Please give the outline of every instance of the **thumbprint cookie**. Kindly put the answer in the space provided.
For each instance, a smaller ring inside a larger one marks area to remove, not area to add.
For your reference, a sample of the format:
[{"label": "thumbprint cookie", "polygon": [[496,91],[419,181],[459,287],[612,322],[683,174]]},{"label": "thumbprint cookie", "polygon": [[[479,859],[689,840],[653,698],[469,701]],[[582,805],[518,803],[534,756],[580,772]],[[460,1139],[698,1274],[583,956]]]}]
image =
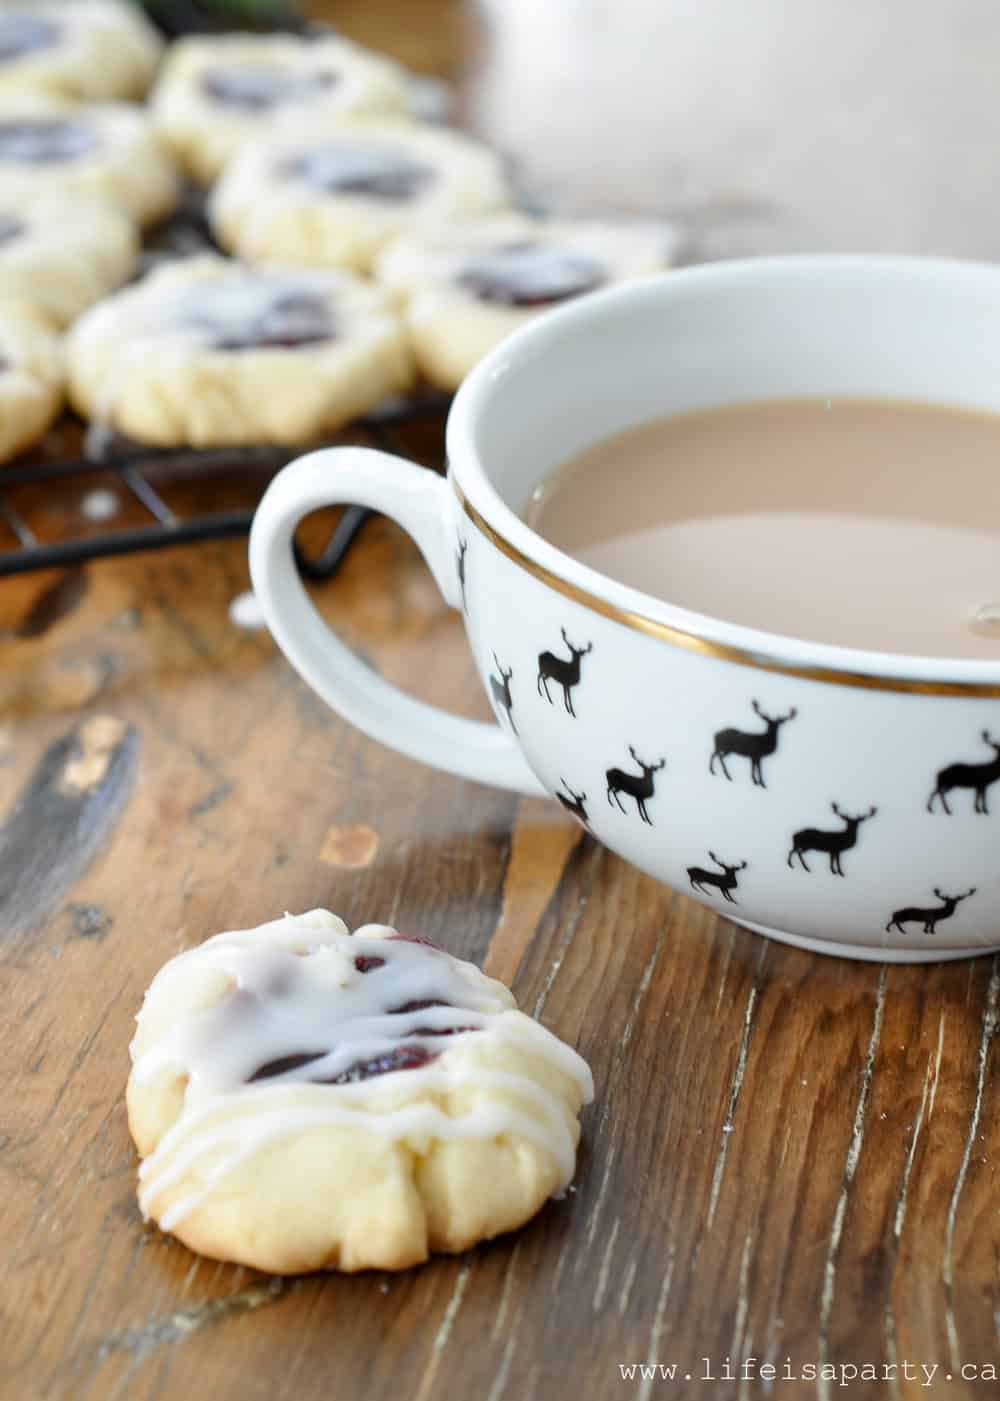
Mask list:
[{"label": "thumbprint cookie", "polygon": [[466,962],[384,926],[364,926],[351,934],[341,920],[322,909],[245,931],[222,934],[168,962],[153,981],[138,1017],[127,1096],[129,1126],[140,1154],[139,1203],[145,1216],[202,1254],[280,1273],[319,1270],[401,1269],[424,1262],[432,1252],[457,1252],[523,1224],[573,1178],[581,1107],[593,1096],[590,1072],[578,1054],[520,1010],[508,989]]},{"label": "thumbprint cookie", "polygon": [[138,5],[122,0],[5,0],[0,9],[0,93],[34,91],[74,100],[93,101],[141,99],[149,88],[164,46],[152,25],[144,17]]},{"label": "thumbprint cookie", "polygon": [[210,253],[162,265],[143,279],[92,307],[73,327],[66,346],[71,403],[85,416],[139,441],[160,445],[204,447],[261,443],[299,444],[326,436],[387,397],[408,390],[414,375],[402,324],[382,289],[342,272],[279,267],[249,268]]},{"label": "thumbprint cookie", "polygon": [[308,124],[288,123],[270,139],[243,148],[227,166],[210,202],[213,230],[222,246],[250,262],[277,261],[308,266],[340,266],[367,272],[377,251],[391,238],[429,219],[446,219],[506,205],[508,195],[498,158],[482,145],[454,131],[399,120],[362,118]]},{"label": "thumbprint cookie", "polygon": [[291,35],[238,34],[184,39],[172,46],[152,98],[153,119],[166,144],[186,173],[201,184],[210,184],[241,146],[271,136],[276,119],[288,118],[308,132],[317,116],[366,112],[406,112],[408,97],[406,74],[398,65],[339,36],[311,40]]},{"label": "thumbprint cookie", "polygon": [[415,355],[425,376],[443,389],[454,390],[473,366],[503,338],[543,311],[600,288],[658,273],[669,265],[673,238],[667,227],[648,224],[547,219],[512,213],[469,219],[414,232],[393,242],[376,261],[376,276],[403,307]]}]

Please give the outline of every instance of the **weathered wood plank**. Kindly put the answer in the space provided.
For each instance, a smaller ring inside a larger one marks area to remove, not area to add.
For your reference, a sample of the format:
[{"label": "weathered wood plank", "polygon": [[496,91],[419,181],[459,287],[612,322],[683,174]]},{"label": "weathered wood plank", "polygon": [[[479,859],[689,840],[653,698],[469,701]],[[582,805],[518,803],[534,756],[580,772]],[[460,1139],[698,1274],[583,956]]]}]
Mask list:
[{"label": "weathered wood plank", "polygon": [[[437,775],[366,742],[322,708],[261,635],[232,626],[228,603],[247,586],[244,546],[233,542],[2,583],[0,598],[0,904],[6,1091],[0,1098],[0,1222],[6,1266],[0,1291],[0,1396],[14,1398],[249,1401],[286,1395],[300,1401],[433,1401],[444,1395],[510,1401],[556,1396],[655,1398],[682,1384],[695,1397],[922,1397],[927,1368],[957,1401],[993,1395],[990,1382],[961,1379],[959,1367],[999,1368],[996,1181],[1000,1125],[995,1049],[1000,973],[995,960],[917,969],[847,965],[763,942],[622,865],[554,808]],[[149,979],[165,959],[216,930],[319,904],[427,936],[512,982],[520,1001],[589,1057],[597,1080],[573,1189],[518,1235],[404,1275],[278,1281],[196,1257],[140,1222],[122,1096],[133,1016]],[[460,633],[409,542],[390,525],[375,522],[319,604],[351,645],[400,686],[480,717],[488,714]],[[469,10],[450,0],[387,2],[325,7],[340,23],[429,71],[458,72],[476,49]],[[704,214],[766,242],[783,238],[779,214],[735,197]],[[80,501],[24,488],[17,500],[50,539],[78,520]],[[841,1387],[802,1372],[825,1361],[834,1367],[897,1366],[895,1380]],[[72,764],[89,755],[98,766],[75,770],[80,831],[59,807],[60,845],[51,847],[54,792]],[[567,82],[608,93],[600,62],[556,44]],[[621,7],[616,34],[660,32],[648,6]],[[257,484],[231,475],[216,481],[217,505],[251,500]],[[585,152],[590,171],[615,197],[629,170]],[[676,1365],[677,1380],[620,1377],[619,1363]],[[164,488],[181,508],[199,499],[200,483],[189,478]],[[431,426],[413,444],[424,461],[441,451]],[[28,924],[9,917],[26,889],[36,904]],[[308,524],[310,543],[322,542],[330,518]],[[738,1380],[740,1364],[759,1358],[756,1377]]]}]

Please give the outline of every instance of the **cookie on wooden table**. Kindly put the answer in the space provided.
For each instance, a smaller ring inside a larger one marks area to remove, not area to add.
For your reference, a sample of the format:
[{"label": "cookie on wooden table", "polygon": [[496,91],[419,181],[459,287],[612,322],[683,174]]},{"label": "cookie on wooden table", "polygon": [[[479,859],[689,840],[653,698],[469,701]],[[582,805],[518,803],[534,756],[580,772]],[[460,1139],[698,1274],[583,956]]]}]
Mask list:
[{"label": "cookie on wooden table", "polygon": [[17,206],[53,194],[72,200],[80,196],[100,198],[120,208],[141,225],[151,224],[171,213],[180,193],[176,173],[142,109],[118,103],[83,106],[28,93],[0,98],[0,204]]},{"label": "cookie on wooden table", "polygon": [[503,338],[543,311],[593,290],[654,274],[668,267],[674,238],[666,227],[649,224],[538,218],[512,213],[469,219],[405,235],[388,246],[376,261],[376,276],[403,306],[418,365],[426,377],[444,389],[454,390],[473,366]]},{"label": "cookie on wooden table", "polygon": [[8,461],[40,439],[60,411],[63,400],[63,373],[60,340],[53,328],[31,305],[0,295],[0,463]]},{"label": "cookie on wooden table", "polygon": [[6,0],[0,7],[0,93],[35,91],[78,100],[140,99],[149,88],[163,49],[163,42],[137,5],[121,0]]},{"label": "cookie on wooden table", "polygon": [[397,64],[338,36],[310,40],[301,37],[237,34],[183,39],[172,46],[152,98],[153,119],[166,144],[186,173],[205,185],[214,180],[241,145],[271,136],[276,118],[294,120],[302,132],[309,132],[316,116],[374,111],[405,113],[407,106],[407,75]]},{"label": "cookie on wooden table", "polygon": [[522,1225],[574,1175],[580,1106],[592,1097],[591,1075],[579,1055],[517,1008],[510,991],[469,964],[383,926],[364,926],[351,935],[342,921],[323,909],[245,931],[223,934],[169,961],[153,981],[138,1018],[127,1097],[130,1128],[141,1157],[139,1199],[143,1214],[203,1254],[283,1274],[322,1269],[402,1269],[425,1261],[432,1251],[455,1252]]},{"label": "cookie on wooden table", "polygon": [[456,132],[399,120],[361,118],[311,123],[307,130],[288,122],[272,138],[243,148],[228,164],[210,202],[210,216],[219,243],[251,262],[272,260],[311,266],[342,266],[366,272],[377,252],[389,239],[428,219],[446,219],[507,205],[508,192],[498,158],[482,145]]},{"label": "cookie on wooden table", "polygon": [[137,440],[164,446],[307,442],[331,433],[388,396],[409,389],[414,374],[403,326],[383,290],[340,271],[247,267],[210,253],[162,265],[142,280],[93,307],[73,326],[67,345],[70,400],[81,413]]},{"label": "cookie on wooden table", "polygon": [[54,192],[28,200],[0,200],[0,297],[19,297],[39,309],[57,326],[64,327],[95,302],[125,282],[134,270],[139,248],[138,232],[132,220],[119,209],[101,200],[71,197]]}]

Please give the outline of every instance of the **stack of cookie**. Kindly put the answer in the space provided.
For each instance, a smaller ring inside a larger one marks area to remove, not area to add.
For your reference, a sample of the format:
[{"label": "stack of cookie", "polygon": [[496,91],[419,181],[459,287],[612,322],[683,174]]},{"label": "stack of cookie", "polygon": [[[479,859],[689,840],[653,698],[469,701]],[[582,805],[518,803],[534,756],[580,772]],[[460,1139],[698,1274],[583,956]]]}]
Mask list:
[{"label": "stack of cookie", "polygon": [[[497,155],[466,136],[414,117],[412,82],[398,65],[339,37],[234,35],[181,40],[167,51],[137,11],[122,0],[15,0],[0,10],[0,404],[8,406],[0,432],[0,461],[42,433],[62,403],[62,361],[70,402],[80,413],[136,440],[167,447],[310,441],[327,436],[389,395],[408,391],[419,376],[449,392],[496,341],[542,309],[611,282],[647,275],[667,265],[670,250],[663,229],[533,218],[512,211],[512,195]],[[209,222],[220,252],[179,258],[119,292],[134,272],[142,231],[173,212],[184,179],[206,189]],[[147,107],[135,106],[160,69]]]},{"label": "stack of cookie", "polygon": [[139,247],[138,224],[152,222],[170,213],[178,195],[174,169],[141,109],[131,104],[148,90],[160,60],[161,42],[137,11],[119,0],[87,0],[87,4],[53,0],[8,0],[0,13],[0,462],[8,459],[41,437],[64,403],[61,332],[86,309],[133,274]]}]

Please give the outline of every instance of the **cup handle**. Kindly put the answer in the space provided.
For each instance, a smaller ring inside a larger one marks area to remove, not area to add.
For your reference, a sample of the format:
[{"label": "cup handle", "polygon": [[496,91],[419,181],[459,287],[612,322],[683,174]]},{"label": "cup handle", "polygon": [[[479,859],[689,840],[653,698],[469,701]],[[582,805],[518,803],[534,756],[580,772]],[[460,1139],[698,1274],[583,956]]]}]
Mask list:
[{"label": "cup handle", "polygon": [[261,500],[252,525],[248,552],[253,588],[273,637],[297,671],[327,704],[360,730],[397,751],[458,776],[535,796],[544,792],[513,740],[497,726],[466,720],[406,695],[359,661],[331,632],[314,607],[300,579],[293,556],[293,535],[300,520],[315,509],[349,503],[369,507],[395,520],[414,538],[449,606],[458,607],[460,596],[454,557],[453,498],[444,478],[385,452],[357,447],[320,449],[297,460],[278,473]]}]

